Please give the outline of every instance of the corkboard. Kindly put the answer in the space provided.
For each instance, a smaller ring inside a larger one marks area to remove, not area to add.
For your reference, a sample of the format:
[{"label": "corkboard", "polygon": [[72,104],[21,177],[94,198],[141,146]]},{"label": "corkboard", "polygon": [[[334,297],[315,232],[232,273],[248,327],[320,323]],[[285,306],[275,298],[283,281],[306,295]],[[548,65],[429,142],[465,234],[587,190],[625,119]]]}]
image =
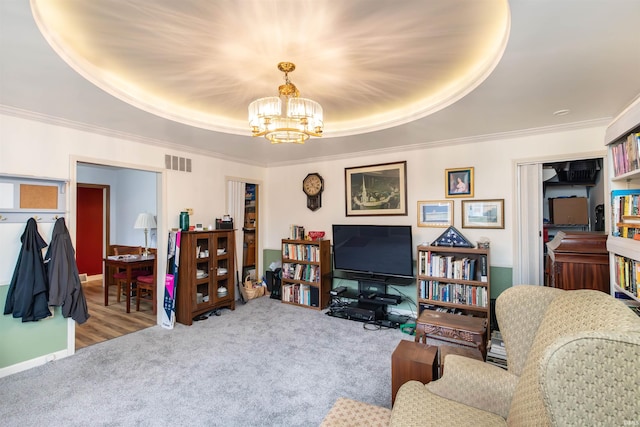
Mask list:
[{"label": "corkboard", "polygon": [[20,208],[25,209],[58,209],[58,186],[33,185],[25,184],[20,184]]}]

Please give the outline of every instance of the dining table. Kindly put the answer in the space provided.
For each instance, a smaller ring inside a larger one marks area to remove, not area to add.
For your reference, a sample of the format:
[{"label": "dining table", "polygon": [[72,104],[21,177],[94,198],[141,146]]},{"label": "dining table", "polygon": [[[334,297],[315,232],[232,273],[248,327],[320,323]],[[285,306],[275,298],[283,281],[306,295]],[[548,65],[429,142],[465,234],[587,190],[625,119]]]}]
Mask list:
[{"label": "dining table", "polygon": [[103,259],[104,263],[104,270],[105,274],[103,275],[104,281],[103,285],[104,289],[104,305],[109,306],[109,284],[107,276],[110,267],[115,269],[118,271],[124,270],[126,273],[126,281],[127,285],[126,296],[126,312],[130,314],[131,300],[131,293],[132,289],[131,285],[133,280],[132,273],[135,270],[149,269],[150,273],[148,274],[152,274],[155,258],[155,254],[141,255],[127,254],[129,255],[118,255],[108,256]]}]

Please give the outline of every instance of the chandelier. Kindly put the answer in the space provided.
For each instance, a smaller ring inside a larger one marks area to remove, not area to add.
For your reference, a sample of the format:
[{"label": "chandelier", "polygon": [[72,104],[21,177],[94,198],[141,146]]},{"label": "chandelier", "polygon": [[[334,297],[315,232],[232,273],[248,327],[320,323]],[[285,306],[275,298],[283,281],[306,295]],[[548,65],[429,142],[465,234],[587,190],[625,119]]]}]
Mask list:
[{"label": "chandelier", "polygon": [[254,101],[248,106],[249,122],[253,136],[265,136],[272,144],[287,143],[303,144],[310,136],[321,137],[323,130],[323,111],[321,105],[311,99],[300,98],[298,88],[289,80],[288,73],[295,71],[295,64],[288,62],[279,62],[278,69],[284,73],[285,84],[279,86],[279,96],[261,98]]}]

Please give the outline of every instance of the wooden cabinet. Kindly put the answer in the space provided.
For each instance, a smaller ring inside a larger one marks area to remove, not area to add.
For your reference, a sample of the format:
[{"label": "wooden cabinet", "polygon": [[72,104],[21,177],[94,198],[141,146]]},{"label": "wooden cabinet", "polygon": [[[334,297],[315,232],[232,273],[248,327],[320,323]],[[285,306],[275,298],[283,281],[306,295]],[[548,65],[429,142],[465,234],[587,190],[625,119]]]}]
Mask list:
[{"label": "wooden cabinet", "polygon": [[293,240],[283,239],[282,244],[282,267],[281,290],[281,299],[283,303],[288,303],[319,310],[327,307],[330,299],[331,279],[331,261],[330,248],[331,244],[329,240],[310,241],[302,240]]},{"label": "wooden cabinet", "polygon": [[607,224],[608,231],[607,248],[609,252],[610,270],[610,293],[614,296],[621,296],[628,300],[630,305],[640,306],[640,295],[638,283],[640,279],[640,242],[637,238],[640,228],[638,221],[640,217],[633,206],[637,207],[640,196],[640,96],[608,126],[605,135],[605,144],[608,150],[608,165],[611,194],[609,208],[606,218],[611,218],[611,224]]},{"label": "wooden cabinet", "polygon": [[225,307],[235,310],[234,277],[234,266],[235,246],[234,230],[216,230],[212,231],[181,231],[180,252],[176,301],[176,317],[177,321],[186,325],[191,325],[194,317],[212,310]]},{"label": "wooden cabinet", "polygon": [[552,241],[547,243],[549,262],[548,286],[567,290],[584,289],[594,289],[609,293],[609,256],[606,246],[607,235],[605,233],[560,231]]},{"label": "wooden cabinet", "polygon": [[490,321],[490,264],[489,249],[481,249],[422,245],[417,248],[418,259],[417,284],[418,318],[424,309],[431,309],[466,314],[485,318]]}]

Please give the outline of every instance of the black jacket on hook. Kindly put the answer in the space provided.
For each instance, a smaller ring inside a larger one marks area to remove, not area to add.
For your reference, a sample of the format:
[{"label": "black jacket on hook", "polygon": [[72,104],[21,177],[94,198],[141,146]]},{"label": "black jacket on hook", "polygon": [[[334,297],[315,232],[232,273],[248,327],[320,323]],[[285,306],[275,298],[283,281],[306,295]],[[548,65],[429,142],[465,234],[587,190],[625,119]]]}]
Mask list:
[{"label": "black jacket on hook", "polygon": [[75,253],[67,227],[63,218],[58,218],[55,223],[50,244],[45,259],[49,285],[49,306],[62,306],[62,315],[66,318],[70,317],[80,324],[84,323],[89,317],[86,301],[79,276],[75,257]]},{"label": "black jacket on hook", "polygon": [[12,314],[14,318],[22,318],[22,322],[36,321],[51,316],[48,306],[48,283],[42,253],[42,249],[48,246],[38,232],[36,221],[31,217],[27,222],[25,230],[21,237],[22,246],[8,292],[4,310],[4,314]]}]

